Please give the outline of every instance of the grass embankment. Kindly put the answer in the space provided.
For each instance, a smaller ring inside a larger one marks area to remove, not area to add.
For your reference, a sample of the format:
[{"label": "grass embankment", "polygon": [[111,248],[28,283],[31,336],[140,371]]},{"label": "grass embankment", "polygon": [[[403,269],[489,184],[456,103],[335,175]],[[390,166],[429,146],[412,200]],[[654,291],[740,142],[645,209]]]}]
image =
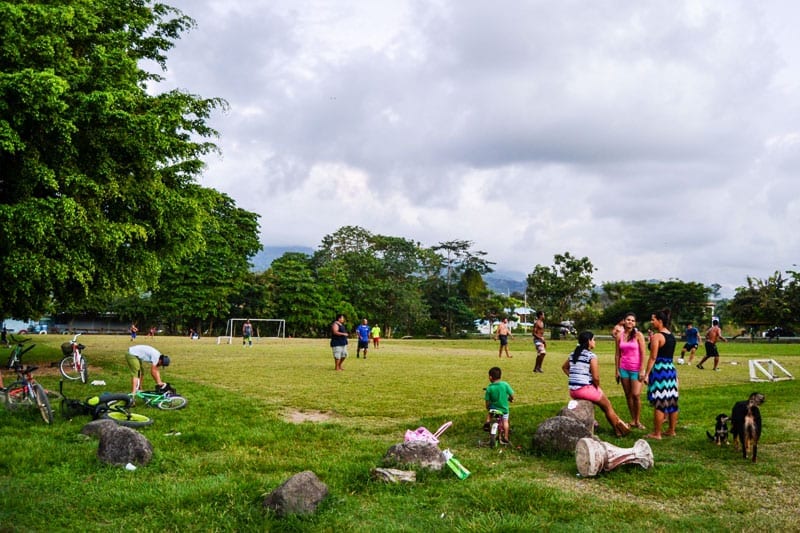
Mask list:
[{"label": "grass embankment", "polygon": [[[489,367],[497,364],[497,343],[490,341],[386,341],[365,360],[350,356],[343,372],[335,373],[326,340],[263,340],[252,348],[216,344],[216,339],[156,338],[150,342],[172,357],[173,363],[163,374],[191,402],[184,411],[164,412],[138,407],[156,421],[143,431],[156,448],[152,464],[132,472],[102,464],[95,457],[97,442],[78,435],[87,418],[65,421],[57,411],[54,426],[46,427],[37,416],[0,411],[0,531],[193,531],[323,530],[327,531],[506,530],[709,530],[800,530],[796,502],[800,500],[797,413],[800,407],[799,382],[749,383],[747,359],[774,358],[796,376],[800,373],[800,345],[731,343],[721,345],[722,372],[679,367],[681,410],[677,437],[652,443],[655,468],[624,467],[592,479],[577,478],[574,456],[541,455],[530,447],[535,428],[567,403],[566,380],[559,368],[574,341],[550,342],[544,374],[532,374],[534,352],[529,340],[518,337],[510,343],[513,358],[500,361],[506,379],[518,392],[511,414],[513,447],[494,450],[478,446],[484,414],[482,396]],[[455,422],[441,440],[473,474],[462,482],[449,471],[419,473],[417,484],[389,485],[370,480],[369,470],[379,464],[388,447],[402,440],[404,430],[423,425],[433,430],[448,419]],[[757,465],[743,459],[731,447],[719,448],[706,439],[715,417],[756,390],[765,394],[763,435]],[[263,496],[296,472],[311,469],[329,486],[330,496],[313,517],[279,519],[261,510]],[[128,337],[83,336],[92,379],[105,379],[108,391],[127,391],[131,385],[123,356],[130,343]],[[621,390],[613,381],[612,342],[599,341],[602,383],[619,413],[628,416]],[[36,347],[24,360],[46,364],[58,359],[63,336],[35,337]],[[627,448],[646,431],[617,439],[598,410],[599,438]],[[85,397],[101,389],[69,382],[64,390],[70,397]],[[58,376],[54,368],[37,373],[45,386],[57,390]],[[643,419],[650,430],[653,411],[646,405]]]}]

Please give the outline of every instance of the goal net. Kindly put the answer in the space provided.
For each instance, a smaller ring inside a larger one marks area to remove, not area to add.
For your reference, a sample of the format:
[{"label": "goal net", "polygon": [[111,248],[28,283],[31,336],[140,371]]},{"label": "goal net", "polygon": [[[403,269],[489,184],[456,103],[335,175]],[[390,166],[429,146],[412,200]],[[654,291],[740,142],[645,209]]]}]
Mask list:
[{"label": "goal net", "polygon": [[285,338],[285,319],[262,319],[232,318],[227,321],[225,335],[218,337],[217,344],[220,344],[223,340],[227,340],[227,344],[232,344],[234,339],[239,338],[243,338],[243,325],[248,319],[252,327],[252,333],[251,338],[255,343],[262,338]]}]

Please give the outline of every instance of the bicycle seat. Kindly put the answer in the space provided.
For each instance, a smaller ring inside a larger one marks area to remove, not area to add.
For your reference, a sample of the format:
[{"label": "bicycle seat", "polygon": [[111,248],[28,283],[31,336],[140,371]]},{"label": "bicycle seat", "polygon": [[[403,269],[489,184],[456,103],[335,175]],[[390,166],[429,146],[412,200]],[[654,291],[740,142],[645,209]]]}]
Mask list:
[{"label": "bicycle seat", "polygon": [[505,414],[501,411],[493,408],[488,410],[489,414],[494,415],[501,415]]}]

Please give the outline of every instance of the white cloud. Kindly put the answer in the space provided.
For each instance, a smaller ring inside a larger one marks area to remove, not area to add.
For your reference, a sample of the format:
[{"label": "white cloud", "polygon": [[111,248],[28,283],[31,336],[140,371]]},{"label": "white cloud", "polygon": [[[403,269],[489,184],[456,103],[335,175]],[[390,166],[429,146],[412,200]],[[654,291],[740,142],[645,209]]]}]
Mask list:
[{"label": "white cloud", "polygon": [[230,102],[230,112],[213,117],[224,156],[210,159],[203,183],[228,193],[244,208],[261,213],[264,244],[317,246],[321,237],[344,225],[360,225],[376,233],[406,237],[430,245],[450,239],[469,239],[503,270],[527,272],[566,251],[590,258],[598,268],[595,280],[674,278],[736,288],[750,275],[765,277],[796,262],[800,245],[794,231],[800,213],[798,105],[794,96],[800,83],[799,6],[790,1],[768,0],[760,3],[693,1],[504,2],[394,0],[363,2],[328,0],[242,1],[180,0],[171,2],[198,21],[198,28],[185,36],[169,54],[166,88],[175,86],[206,97],[221,96]]}]

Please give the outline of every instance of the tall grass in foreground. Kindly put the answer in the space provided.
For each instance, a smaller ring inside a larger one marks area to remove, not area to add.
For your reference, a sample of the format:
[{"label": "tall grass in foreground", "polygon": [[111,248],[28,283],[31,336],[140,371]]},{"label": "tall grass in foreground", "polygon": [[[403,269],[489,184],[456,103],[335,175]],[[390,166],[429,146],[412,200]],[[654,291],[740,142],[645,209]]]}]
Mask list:
[{"label": "tall grass in foreground", "polygon": [[[567,403],[566,379],[559,369],[573,342],[551,342],[543,374],[532,374],[534,355],[530,342],[518,338],[511,342],[512,359],[497,360],[497,344],[490,341],[382,341],[381,350],[370,350],[368,359],[347,358],[344,372],[335,373],[326,340],[263,340],[253,348],[167,337],[149,341],[172,357],[173,364],[162,373],[190,402],[186,410],[170,413],[139,407],[156,422],[142,431],[155,446],[154,462],[133,472],[101,464],[95,457],[97,442],[78,435],[86,418],[65,421],[57,412],[55,424],[48,428],[36,416],[0,411],[0,531],[265,531],[454,531],[601,530],[711,531],[800,530],[796,504],[800,497],[797,414],[800,407],[798,382],[748,383],[747,359],[775,358],[796,376],[800,371],[800,345],[723,343],[721,372],[679,366],[681,412],[677,437],[651,443],[656,461],[652,471],[629,466],[591,479],[579,478],[573,455],[540,454],[530,443],[537,426]],[[387,485],[370,479],[369,472],[407,429],[423,425],[433,429],[448,419],[455,422],[441,440],[473,474],[462,482],[449,471],[419,473],[415,485]],[[704,431],[713,429],[713,418],[756,390],[767,395],[758,464],[745,461],[730,447],[721,449],[708,441]],[[280,519],[262,510],[262,497],[296,472],[311,469],[330,487],[330,495],[315,516]],[[498,364],[518,394],[511,413],[513,447],[492,450],[478,445],[482,439],[483,393],[489,367]],[[131,384],[123,356],[130,343],[128,337],[88,336],[84,341],[93,379],[105,379],[108,391],[127,391]],[[611,342],[599,342],[602,384],[620,414],[628,415],[621,389],[614,384]],[[46,365],[58,359],[60,336],[36,337],[37,346],[25,359]],[[598,437],[622,447],[630,446],[644,431],[618,440],[598,411]],[[68,383],[64,391],[73,398],[100,392],[97,387]],[[37,373],[47,388],[57,389],[58,377],[54,368]],[[652,410],[646,406],[643,421],[651,428]]]}]

